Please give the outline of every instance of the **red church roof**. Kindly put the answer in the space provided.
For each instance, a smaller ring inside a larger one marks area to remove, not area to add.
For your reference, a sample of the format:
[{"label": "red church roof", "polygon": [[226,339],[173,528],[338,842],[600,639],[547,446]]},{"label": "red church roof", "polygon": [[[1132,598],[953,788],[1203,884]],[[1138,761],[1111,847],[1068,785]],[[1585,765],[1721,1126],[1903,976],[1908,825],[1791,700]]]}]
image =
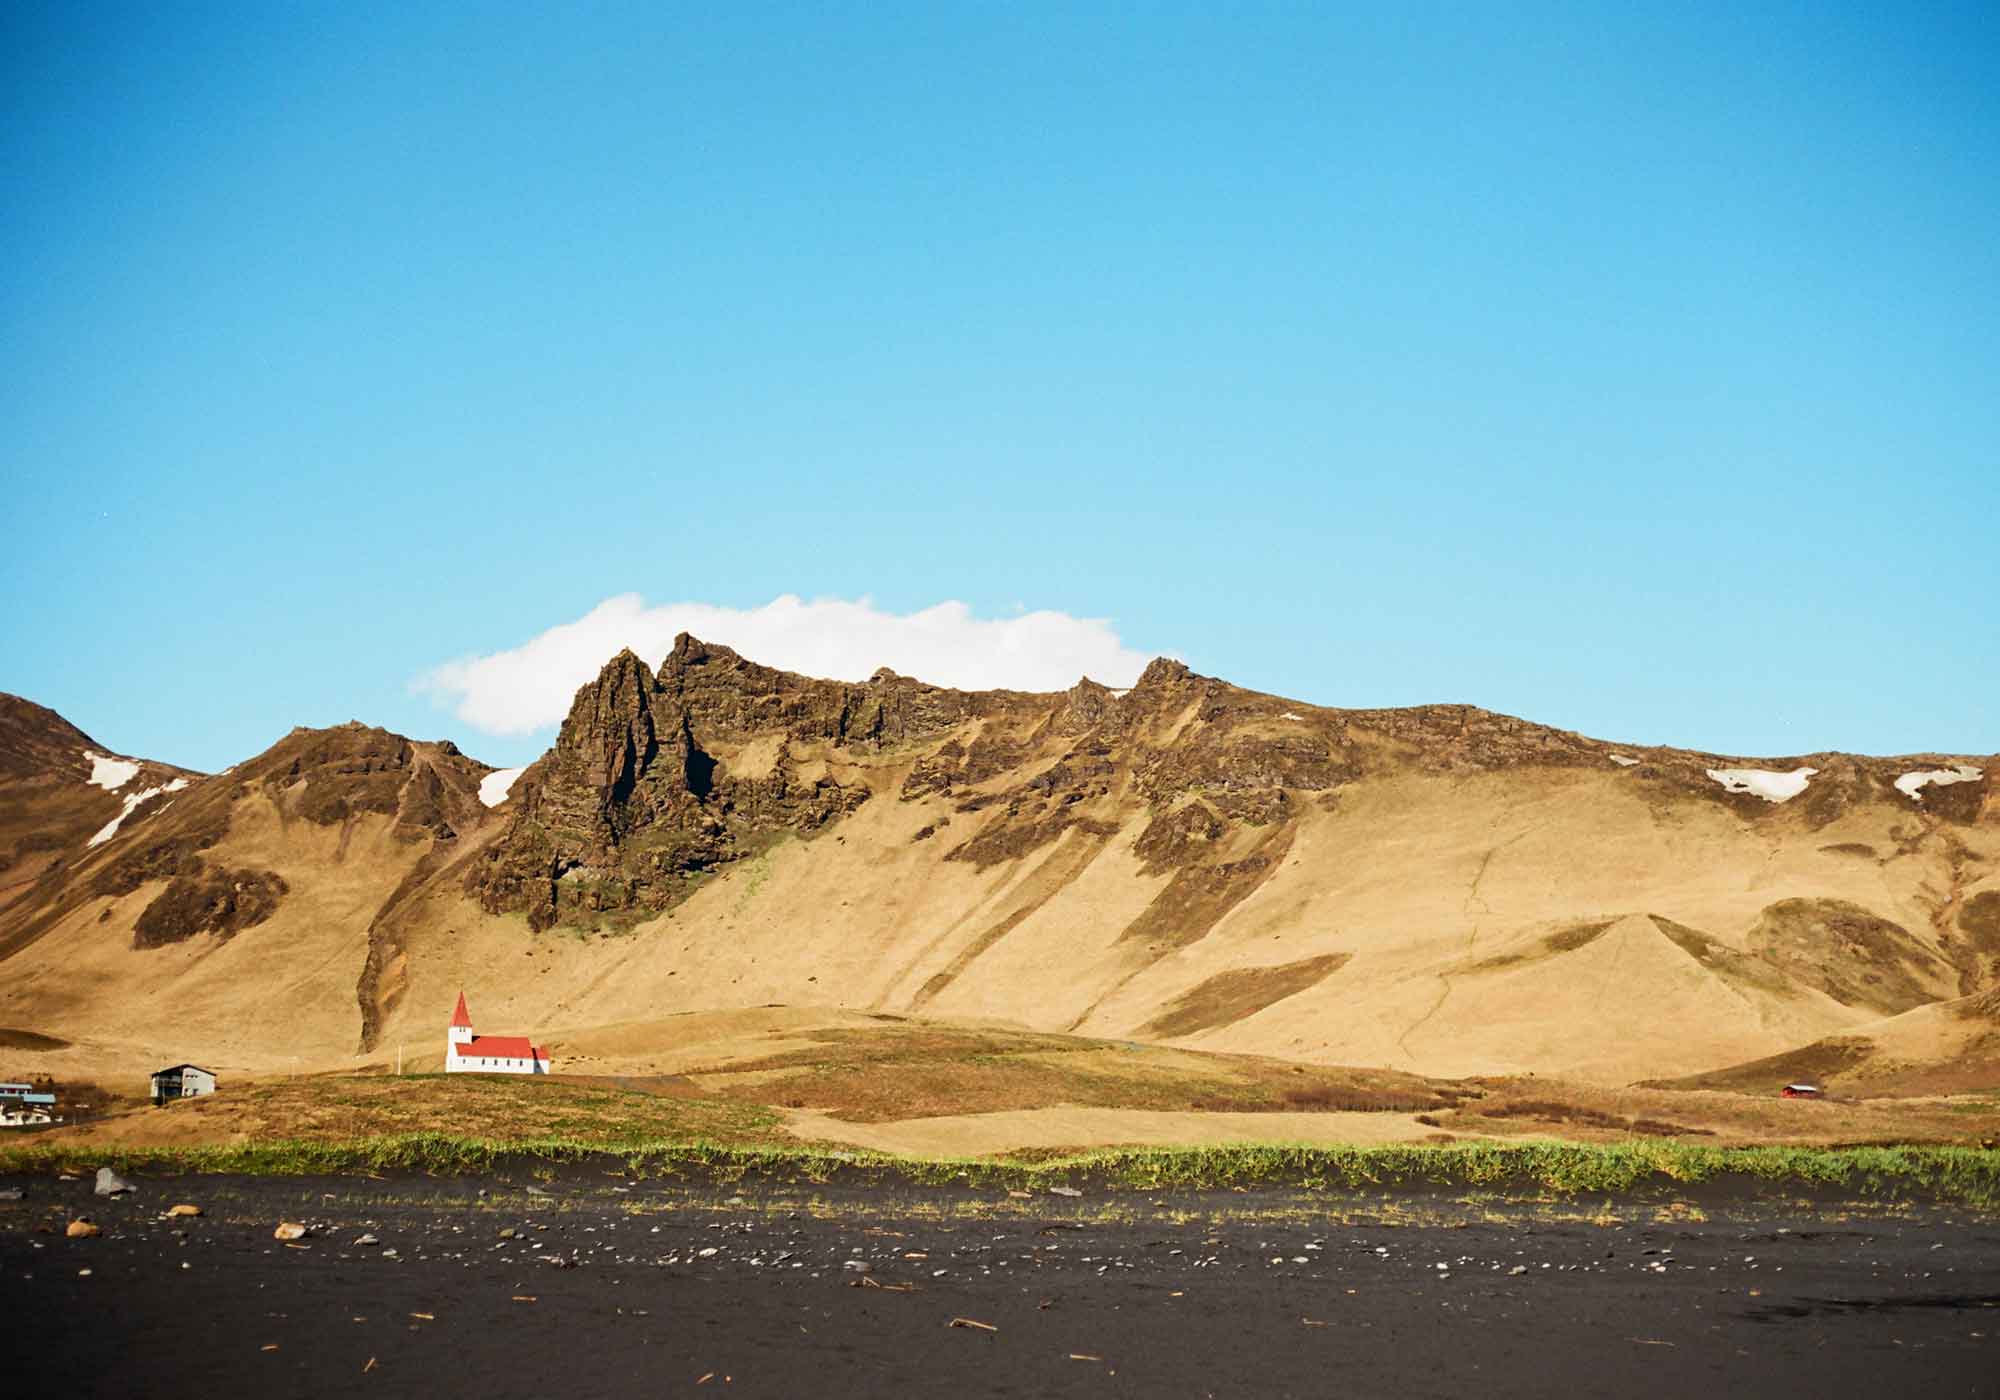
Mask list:
[{"label": "red church roof", "polygon": [[527,1036],[475,1036],[471,1041],[453,1045],[452,1051],[459,1056],[530,1059],[540,1060],[548,1058],[543,1048],[533,1044]]},{"label": "red church roof", "polygon": [[456,1008],[450,1023],[453,1028],[471,1028],[471,1023],[464,995],[462,991],[458,995]]}]

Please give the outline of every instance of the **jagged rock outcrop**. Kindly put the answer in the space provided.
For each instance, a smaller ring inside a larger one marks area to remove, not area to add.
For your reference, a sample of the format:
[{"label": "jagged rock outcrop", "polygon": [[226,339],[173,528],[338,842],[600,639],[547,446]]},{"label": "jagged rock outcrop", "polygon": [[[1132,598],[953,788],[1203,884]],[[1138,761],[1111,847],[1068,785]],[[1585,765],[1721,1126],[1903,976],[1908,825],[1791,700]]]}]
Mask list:
[{"label": "jagged rock outcrop", "polygon": [[[516,782],[510,827],[472,871],[467,884],[489,912],[526,912],[531,927],[649,914],[673,906],[706,873],[783,833],[811,836],[870,798],[870,788],[833,777],[822,762],[802,763],[793,748],[873,751],[946,732],[985,698],[924,686],[883,669],[863,685],[814,680],[750,663],[728,648],[703,643],[683,633],[656,673],[630,651],[620,652],[577,696],[552,749]],[[759,739],[768,750],[753,767],[744,750]]]}]

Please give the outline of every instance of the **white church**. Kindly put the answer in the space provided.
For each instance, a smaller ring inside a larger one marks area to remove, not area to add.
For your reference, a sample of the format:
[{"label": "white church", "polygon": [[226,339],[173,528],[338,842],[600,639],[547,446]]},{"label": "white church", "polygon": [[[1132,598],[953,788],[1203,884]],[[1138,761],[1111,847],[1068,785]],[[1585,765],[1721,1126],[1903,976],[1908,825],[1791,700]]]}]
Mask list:
[{"label": "white church", "polygon": [[449,1028],[446,1067],[448,1073],[489,1073],[546,1074],[550,1072],[547,1049],[522,1036],[476,1035],[473,1029],[464,995],[461,990]]}]

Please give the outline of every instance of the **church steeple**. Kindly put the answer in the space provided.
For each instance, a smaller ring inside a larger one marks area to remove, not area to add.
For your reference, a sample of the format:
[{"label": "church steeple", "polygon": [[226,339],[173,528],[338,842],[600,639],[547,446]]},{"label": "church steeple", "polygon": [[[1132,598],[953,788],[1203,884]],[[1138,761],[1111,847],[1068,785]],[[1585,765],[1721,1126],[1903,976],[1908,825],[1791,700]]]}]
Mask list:
[{"label": "church steeple", "polygon": [[448,1064],[452,1046],[472,1042],[474,1035],[464,994],[461,990],[458,996],[455,1010],[448,1029],[447,1060]]}]

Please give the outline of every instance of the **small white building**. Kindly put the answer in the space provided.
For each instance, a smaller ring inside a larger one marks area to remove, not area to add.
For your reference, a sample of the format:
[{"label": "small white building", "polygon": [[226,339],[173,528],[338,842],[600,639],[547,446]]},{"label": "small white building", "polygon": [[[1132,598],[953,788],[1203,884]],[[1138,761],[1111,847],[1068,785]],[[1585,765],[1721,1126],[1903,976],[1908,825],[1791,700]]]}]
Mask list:
[{"label": "small white building", "polygon": [[174,1099],[209,1095],[216,1092],[216,1077],[213,1072],[190,1064],[183,1064],[156,1071],[151,1076],[152,1099],[156,1107]]},{"label": "small white building", "polygon": [[461,990],[448,1031],[446,1070],[450,1073],[485,1073],[546,1074],[550,1072],[547,1050],[523,1036],[481,1036],[473,1031],[464,995]]},{"label": "small white building", "polygon": [[31,1083],[0,1083],[0,1128],[46,1125],[53,1122],[56,1099],[54,1092],[35,1090]]}]

